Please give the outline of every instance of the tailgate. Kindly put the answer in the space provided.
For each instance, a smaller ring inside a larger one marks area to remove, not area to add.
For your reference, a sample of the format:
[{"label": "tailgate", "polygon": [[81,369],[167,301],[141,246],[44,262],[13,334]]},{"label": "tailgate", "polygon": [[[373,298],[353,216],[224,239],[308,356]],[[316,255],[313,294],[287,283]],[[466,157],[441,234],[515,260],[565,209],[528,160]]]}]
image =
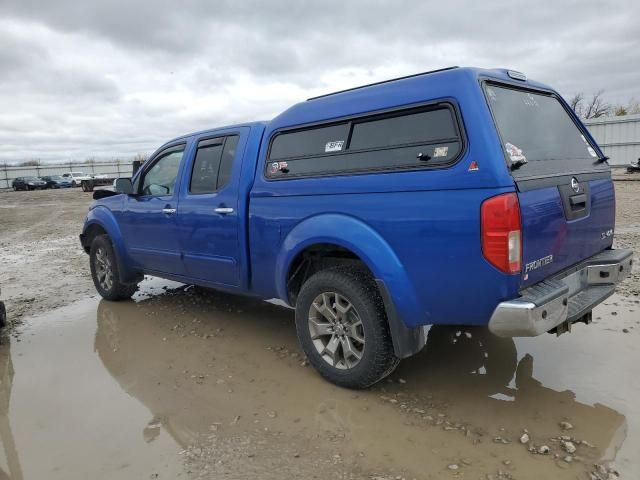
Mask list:
[{"label": "tailgate", "polygon": [[[612,245],[615,214],[615,204],[613,184],[610,178],[590,180],[584,178],[580,181],[580,174],[569,178],[564,185],[527,189],[526,183],[520,186],[519,198],[522,222],[522,286],[527,286],[596,254]],[[580,188],[576,193],[571,185],[572,182]]]},{"label": "tailgate", "polygon": [[577,263],[611,246],[615,219],[615,195],[609,167],[600,154],[597,146],[583,125],[569,112],[567,107],[555,93],[492,83],[487,83],[484,88],[501,141],[507,162],[518,191],[522,228],[522,287],[526,287]]}]

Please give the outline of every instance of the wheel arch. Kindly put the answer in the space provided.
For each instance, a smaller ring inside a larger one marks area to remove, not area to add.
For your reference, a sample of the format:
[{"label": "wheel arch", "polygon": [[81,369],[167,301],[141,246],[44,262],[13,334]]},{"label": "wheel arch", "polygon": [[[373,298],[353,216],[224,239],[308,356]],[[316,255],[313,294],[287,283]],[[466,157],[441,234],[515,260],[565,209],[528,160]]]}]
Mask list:
[{"label": "wheel arch", "polygon": [[[360,262],[372,275],[383,299],[396,354],[400,359],[409,356],[420,350],[424,344],[425,339],[422,327],[414,327],[410,319],[420,318],[420,308],[414,288],[402,264],[393,249],[379,233],[361,220],[342,214],[324,214],[304,219],[291,230],[284,240],[276,261],[276,287],[279,297],[291,305],[295,304],[296,295],[291,296],[290,281],[305,254],[321,252],[337,253],[338,264],[346,262]],[[328,266],[337,264],[333,260]]]},{"label": "wheel arch", "polygon": [[120,279],[123,283],[132,283],[140,280],[140,275],[133,267],[133,263],[127,252],[121,231],[111,211],[107,207],[98,206],[90,210],[84,225],[81,237],[81,242],[84,249],[87,253],[90,251],[92,241],[97,235],[106,234],[109,236],[115,252],[118,264],[118,268]]}]

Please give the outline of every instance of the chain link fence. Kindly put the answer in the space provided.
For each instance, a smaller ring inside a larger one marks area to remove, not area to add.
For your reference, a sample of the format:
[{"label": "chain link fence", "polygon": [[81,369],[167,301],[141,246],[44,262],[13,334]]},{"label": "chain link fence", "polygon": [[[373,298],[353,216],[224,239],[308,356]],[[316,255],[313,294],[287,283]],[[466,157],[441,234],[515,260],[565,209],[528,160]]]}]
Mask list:
[{"label": "chain link fence", "polygon": [[130,177],[132,174],[132,161],[111,161],[113,162],[79,163],[49,164],[45,164],[34,166],[18,166],[0,165],[0,189],[12,188],[12,180],[18,177],[36,177],[58,175],[71,172],[80,172],[86,175],[107,175],[115,178],[120,177]]}]

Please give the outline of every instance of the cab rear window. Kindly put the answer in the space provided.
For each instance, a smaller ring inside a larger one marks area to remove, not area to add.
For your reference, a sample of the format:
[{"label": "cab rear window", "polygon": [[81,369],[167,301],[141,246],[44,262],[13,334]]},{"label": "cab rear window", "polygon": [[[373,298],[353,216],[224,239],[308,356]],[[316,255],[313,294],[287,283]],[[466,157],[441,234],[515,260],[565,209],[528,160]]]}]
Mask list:
[{"label": "cab rear window", "polygon": [[434,106],[353,119],[338,123],[282,132],[276,135],[272,141],[267,164],[266,177],[271,178],[286,178],[372,171],[426,168],[446,165],[456,160],[462,149],[462,140],[453,106],[439,104]]}]

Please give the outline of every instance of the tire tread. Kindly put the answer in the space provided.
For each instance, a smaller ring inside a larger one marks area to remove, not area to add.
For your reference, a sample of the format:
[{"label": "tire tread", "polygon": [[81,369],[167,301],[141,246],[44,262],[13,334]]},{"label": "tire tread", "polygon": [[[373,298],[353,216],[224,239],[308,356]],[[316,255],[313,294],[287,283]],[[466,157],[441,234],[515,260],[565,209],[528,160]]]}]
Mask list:
[{"label": "tire tread", "polygon": [[[120,281],[116,255],[109,237],[107,234],[95,236],[91,244],[90,253],[90,267],[93,281],[97,291],[104,299],[114,301],[130,299],[138,288],[138,284],[125,284]],[[102,245],[108,252],[112,263],[113,275],[113,285],[111,291],[106,291],[100,286],[95,274],[94,261],[95,252]]]}]

